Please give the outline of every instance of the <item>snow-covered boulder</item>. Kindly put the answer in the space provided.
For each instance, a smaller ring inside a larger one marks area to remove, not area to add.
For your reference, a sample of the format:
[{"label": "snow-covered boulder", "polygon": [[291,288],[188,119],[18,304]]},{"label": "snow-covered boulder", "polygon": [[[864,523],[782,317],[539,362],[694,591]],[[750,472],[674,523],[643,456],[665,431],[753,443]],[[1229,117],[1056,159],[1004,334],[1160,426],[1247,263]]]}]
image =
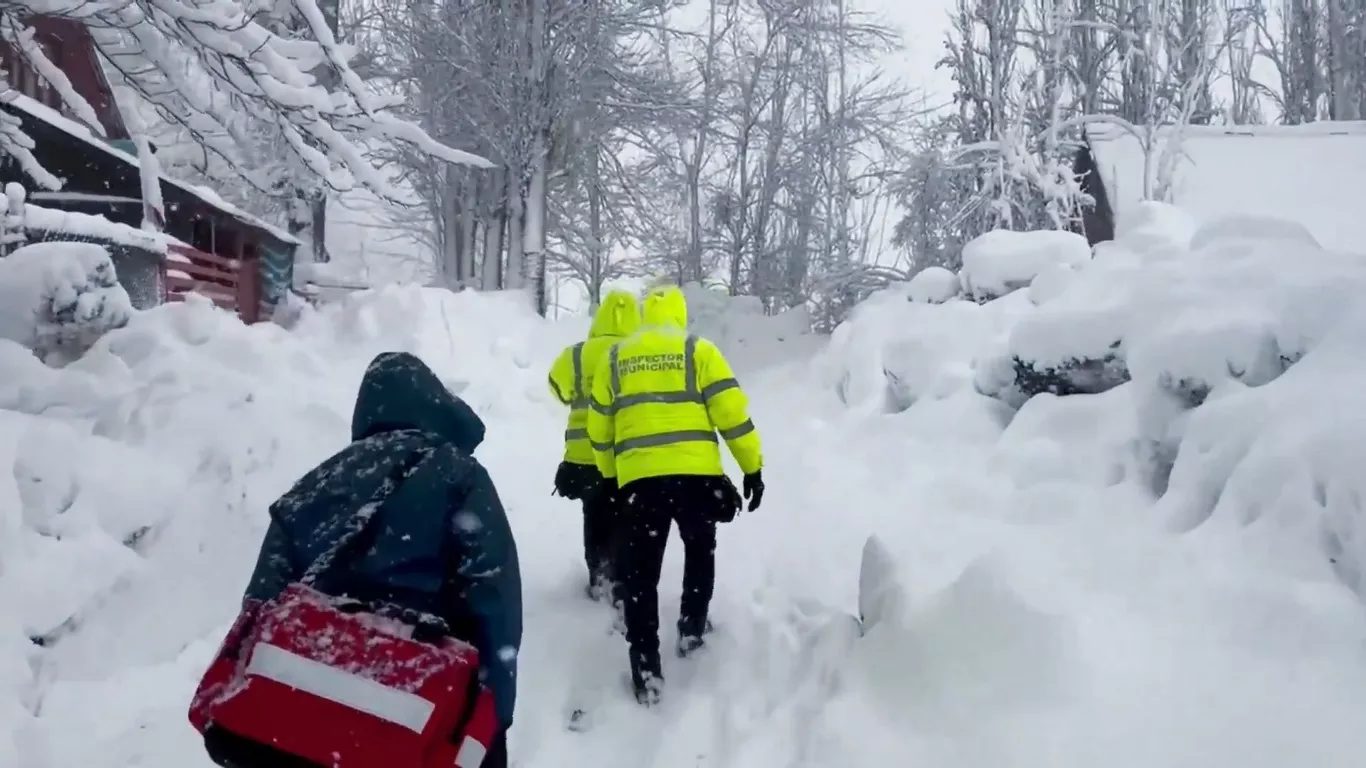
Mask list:
[{"label": "snow-covered boulder", "polygon": [[0,338],[8,339],[31,349],[46,362],[60,365],[76,359],[104,334],[127,323],[133,312],[128,294],[119,284],[108,252],[103,246],[87,243],[45,242],[22,247],[0,260]]},{"label": "snow-covered boulder", "polygon": [[963,265],[960,277],[965,295],[981,303],[1028,286],[1039,273],[1055,265],[1081,266],[1091,261],[1091,250],[1085,238],[1074,233],[1059,231],[1018,232],[1006,230],[994,230],[977,237],[964,246],[962,254]]},{"label": "snow-covered boulder", "polygon": [[909,282],[909,296],[911,301],[930,304],[940,304],[959,296],[962,288],[958,275],[942,267],[932,266],[917,273]]}]

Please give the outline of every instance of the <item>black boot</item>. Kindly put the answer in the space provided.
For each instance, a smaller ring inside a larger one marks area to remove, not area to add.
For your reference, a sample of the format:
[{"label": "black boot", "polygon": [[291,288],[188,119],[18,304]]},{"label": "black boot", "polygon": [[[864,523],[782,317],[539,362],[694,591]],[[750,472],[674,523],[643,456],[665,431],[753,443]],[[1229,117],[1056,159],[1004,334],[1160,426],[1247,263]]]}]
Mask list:
[{"label": "black boot", "polygon": [[710,620],[706,620],[700,632],[695,627],[691,627],[681,619],[678,626],[679,633],[676,650],[679,658],[685,658],[705,646],[705,636],[713,632],[714,628]]},{"label": "black boot", "polygon": [[636,699],[639,704],[648,708],[658,705],[662,698],[663,679],[647,675],[637,681],[636,676],[633,672],[633,686]]},{"label": "black boot", "polygon": [[661,697],[664,680],[662,674],[660,662],[657,655],[651,659],[646,659],[633,654],[631,660],[631,673],[633,690],[637,701],[644,706],[652,706],[659,703]]}]

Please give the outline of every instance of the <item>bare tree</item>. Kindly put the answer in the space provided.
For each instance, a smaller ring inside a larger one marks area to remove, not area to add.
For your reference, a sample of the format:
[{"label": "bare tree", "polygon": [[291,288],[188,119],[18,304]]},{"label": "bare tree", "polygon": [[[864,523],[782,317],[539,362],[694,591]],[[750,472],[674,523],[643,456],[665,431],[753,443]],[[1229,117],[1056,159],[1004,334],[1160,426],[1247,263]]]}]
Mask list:
[{"label": "bare tree", "polygon": [[[605,231],[610,221],[625,231],[632,216],[618,210],[635,199],[618,193],[628,172],[612,156],[636,123],[655,117],[665,96],[651,83],[663,81],[656,60],[640,53],[640,38],[659,34],[659,20],[670,4],[652,0],[595,0],[579,3],[525,0],[509,5],[456,1],[436,5],[428,0],[382,0],[388,7],[381,28],[387,43],[383,63],[412,102],[413,114],[438,135],[449,132],[473,137],[481,152],[495,161],[495,170],[437,173],[412,152],[395,153],[392,158],[427,199],[441,249],[441,273],[449,286],[527,288],[538,311],[546,311],[548,270],[584,278],[590,294],[596,296],[606,276],[607,252],[627,236]],[[578,269],[585,247],[591,252],[588,269]]]},{"label": "bare tree", "polygon": [[1253,69],[1256,58],[1256,27],[1258,8],[1246,0],[1224,0],[1224,11],[1227,21],[1224,48],[1226,53],[1231,99],[1228,112],[1229,119],[1235,124],[1260,124],[1263,120],[1260,99],[1261,93],[1254,75]]}]

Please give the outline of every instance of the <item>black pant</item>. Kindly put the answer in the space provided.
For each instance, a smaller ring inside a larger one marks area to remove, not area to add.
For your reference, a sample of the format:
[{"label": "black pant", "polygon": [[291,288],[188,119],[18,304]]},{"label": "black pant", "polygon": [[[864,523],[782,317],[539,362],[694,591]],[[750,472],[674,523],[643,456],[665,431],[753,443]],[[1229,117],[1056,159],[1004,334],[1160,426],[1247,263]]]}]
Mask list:
[{"label": "black pant", "polygon": [[618,507],[614,484],[605,481],[595,466],[565,462],[561,464],[556,477],[557,490],[567,498],[581,500],[583,512],[583,542],[585,562],[589,573],[589,588],[594,591],[610,585],[615,579],[615,556],[618,545]]},{"label": "black pant", "polygon": [[624,613],[633,681],[639,691],[649,678],[663,680],[658,635],[659,623],[658,588],[671,522],[677,522],[685,550],[683,586],[678,625],[680,635],[700,637],[703,633],[714,588],[718,490],[717,479],[703,476],[669,476],[643,479],[631,483],[620,491],[623,501],[623,546],[620,559],[625,599]]},{"label": "black pant", "polygon": [[582,500],[583,512],[583,539],[585,559],[589,574],[590,585],[594,587],[605,587],[613,583],[616,578],[615,557],[618,541],[619,514],[616,497],[606,484],[602,484]]}]

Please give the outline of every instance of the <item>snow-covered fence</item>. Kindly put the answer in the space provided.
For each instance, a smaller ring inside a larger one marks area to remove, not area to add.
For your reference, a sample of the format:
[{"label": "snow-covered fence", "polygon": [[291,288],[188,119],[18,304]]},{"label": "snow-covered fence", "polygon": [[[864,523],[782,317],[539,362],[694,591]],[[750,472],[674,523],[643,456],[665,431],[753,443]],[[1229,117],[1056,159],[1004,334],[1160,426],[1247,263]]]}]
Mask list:
[{"label": "snow-covered fence", "polygon": [[167,249],[167,263],[165,271],[166,297],[168,301],[181,301],[188,292],[201,294],[223,309],[236,312],[241,308],[253,308],[256,304],[251,281],[243,279],[242,261],[208,253],[180,244],[170,244]]},{"label": "snow-covered fence", "polygon": [[8,254],[26,242],[24,226],[25,218],[25,192],[21,185],[12,183],[6,186],[4,196],[0,198],[0,256]]}]

